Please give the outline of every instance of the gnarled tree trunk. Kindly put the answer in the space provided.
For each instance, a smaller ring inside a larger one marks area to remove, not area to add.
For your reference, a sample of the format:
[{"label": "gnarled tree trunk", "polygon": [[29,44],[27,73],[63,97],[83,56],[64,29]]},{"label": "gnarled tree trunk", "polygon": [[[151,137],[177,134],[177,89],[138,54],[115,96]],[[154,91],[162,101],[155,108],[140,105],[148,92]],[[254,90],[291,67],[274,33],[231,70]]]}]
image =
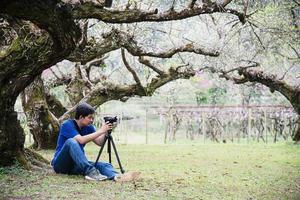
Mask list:
[{"label": "gnarled tree trunk", "polygon": [[56,147],[57,137],[58,137],[59,125],[58,121],[54,115],[50,112],[46,99],[46,94],[44,85],[42,80],[39,75],[32,84],[25,89],[21,96],[24,111],[27,118],[27,124],[34,139],[33,148],[36,149],[53,149]]},{"label": "gnarled tree trunk", "polygon": [[295,142],[299,142],[300,140],[300,116],[297,121],[297,127],[296,132],[293,138],[293,139]]},{"label": "gnarled tree trunk", "polygon": [[[2,117],[0,124],[0,166],[12,165],[17,159],[25,168],[31,168],[30,157],[32,154],[24,151],[24,133],[17,118],[16,112],[14,112],[14,106],[17,96],[33,81],[35,77],[41,74],[43,70],[60,61],[71,53],[75,48],[81,36],[81,32],[69,12],[69,9],[59,2],[50,0],[48,1],[14,1],[0,0],[0,10],[1,16],[7,17],[7,21],[15,32],[15,37],[2,51],[0,58],[0,110]],[[22,20],[20,19],[32,21],[34,24]]]},{"label": "gnarled tree trunk", "polygon": [[14,163],[17,158],[21,163],[24,158],[24,149],[23,144],[24,146],[25,137],[24,133],[17,118],[17,114],[14,110],[14,104],[16,97],[9,95],[9,93],[2,89],[0,99],[2,99],[0,102],[0,110],[1,114],[0,127],[0,166],[6,166],[10,165]]}]

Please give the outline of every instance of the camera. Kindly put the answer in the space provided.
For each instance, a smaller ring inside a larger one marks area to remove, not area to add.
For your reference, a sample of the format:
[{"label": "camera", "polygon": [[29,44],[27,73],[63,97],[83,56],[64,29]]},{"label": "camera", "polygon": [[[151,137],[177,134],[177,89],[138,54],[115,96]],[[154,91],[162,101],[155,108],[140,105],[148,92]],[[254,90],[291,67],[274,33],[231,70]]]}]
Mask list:
[{"label": "camera", "polygon": [[118,118],[117,120],[117,116],[113,117],[104,117],[104,121],[107,122],[111,123],[112,124],[116,122],[117,122]]}]

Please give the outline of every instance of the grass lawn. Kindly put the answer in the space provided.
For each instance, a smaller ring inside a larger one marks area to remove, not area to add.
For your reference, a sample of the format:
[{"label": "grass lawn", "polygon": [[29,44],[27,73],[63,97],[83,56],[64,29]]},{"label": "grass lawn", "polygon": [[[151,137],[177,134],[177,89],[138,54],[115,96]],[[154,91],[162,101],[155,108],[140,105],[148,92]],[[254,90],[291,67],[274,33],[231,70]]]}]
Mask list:
[{"label": "grass lawn", "polygon": [[[88,182],[81,176],[75,176],[59,175],[52,173],[31,172],[22,170],[18,168],[0,168],[0,199],[126,199],[181,199],[249,199],[289,199],[300,200],[300,146],[289,144],[199,144],[153,145],[118,145],[117,147],[125,170],[142,172],[142,178],[136,182],[120,184],[111,181],[95,182]],[[94,145],[90,145],[85,148],[89,158],[94,161],[99,149]],[[40,153],[50,160],[54,151],[40,151]],[[106,152],[103,153],[105,161]]]}]

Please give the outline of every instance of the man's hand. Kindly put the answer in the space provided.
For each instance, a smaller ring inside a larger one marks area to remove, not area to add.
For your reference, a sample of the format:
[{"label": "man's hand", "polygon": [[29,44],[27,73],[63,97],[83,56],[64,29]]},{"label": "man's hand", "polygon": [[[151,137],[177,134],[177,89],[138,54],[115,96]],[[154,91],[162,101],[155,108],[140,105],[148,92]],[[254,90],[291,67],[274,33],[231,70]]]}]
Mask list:
[{"label": "man's hand", "polygon": [[[113,126],[114,125],[108,122],[105,123],[103,123],[99,131],[103,133],[107,133],[110,130],[112,130]],[[105,138],[105,134],[103,134],[93,140],[95,144],[100,145],[98,146],[102,146]]]},{"label": "man's hand", "polygon": [[113,126],[114,125],[108,122],[104,123],[103,123],[100,129],[102,131],[100,132],[105,132],[105,133],[109,131],[110,130],[112,130]]}]

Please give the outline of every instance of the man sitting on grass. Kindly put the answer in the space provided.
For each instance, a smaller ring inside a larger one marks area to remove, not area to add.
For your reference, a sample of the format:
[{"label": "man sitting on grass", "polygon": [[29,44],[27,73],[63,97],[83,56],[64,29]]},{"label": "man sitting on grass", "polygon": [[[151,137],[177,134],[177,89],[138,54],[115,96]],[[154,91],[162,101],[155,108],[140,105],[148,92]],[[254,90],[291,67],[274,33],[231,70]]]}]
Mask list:
[{"label": "man sitting on grass", "polygon": [[56,150],[53,158],[51,162],[52,167],[56,173],[71,174],[80,174],[84,175],[87,180],[95,180],[99,181],[108,179],[122,182],[125,181],[131,181],[138,178],[139,174],[138,172],[130,172],[122,174],[118,174],[111,164],[102,162],[95,163],[87,160],[84,150],[85,144],[91,141],[95,143],[100,146],[102,145],[106,135],[107,131],[112,129],[112,124],[104,123],[100,129],[98,130],[92,125],[93,121],[93,116],[95,111],[93,107],[86,103],[81,103],[76,109],[75,119],[71,119],[64,121],[60,128],[57,144]]}]

